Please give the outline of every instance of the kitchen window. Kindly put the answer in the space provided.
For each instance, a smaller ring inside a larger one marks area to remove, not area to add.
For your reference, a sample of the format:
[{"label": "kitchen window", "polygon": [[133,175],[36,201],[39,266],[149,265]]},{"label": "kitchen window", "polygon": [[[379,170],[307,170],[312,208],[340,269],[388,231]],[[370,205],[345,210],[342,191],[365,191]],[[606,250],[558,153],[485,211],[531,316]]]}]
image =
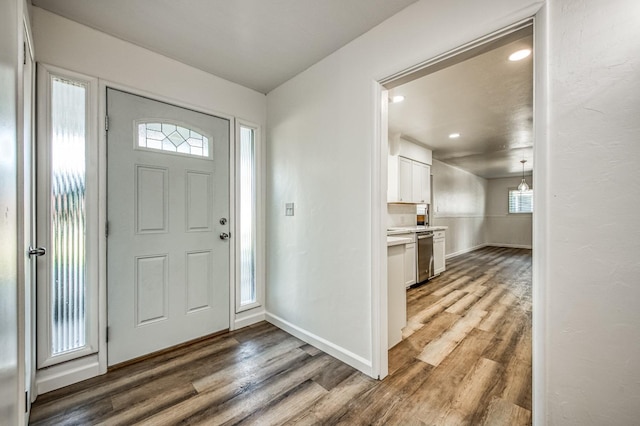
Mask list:
[{"label": "kitchen window", "polygon": [[508,196],[508,206],[510,214],[529,213],[533,213],[533,190],[531,189],[525,191],[521,191],[516,188],[510,188]]}]

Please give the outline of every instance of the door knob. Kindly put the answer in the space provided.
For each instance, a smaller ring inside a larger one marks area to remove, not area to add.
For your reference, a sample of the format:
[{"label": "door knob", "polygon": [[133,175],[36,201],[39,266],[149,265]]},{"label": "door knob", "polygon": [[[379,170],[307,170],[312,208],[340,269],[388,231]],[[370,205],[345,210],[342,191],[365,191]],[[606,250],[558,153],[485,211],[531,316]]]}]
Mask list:
[{"label": "door knob", "polygon": [[231,236],[227,233],[221,233],[220,235],[220,239],[223,240],[228,240],[230,237]]},{"label": "door knob", "polygon": [[36,256],[42,256],[46,254],[46,249],[43,247],[36,247],[38,248],[29,247],[28,253],[29,257]]}]

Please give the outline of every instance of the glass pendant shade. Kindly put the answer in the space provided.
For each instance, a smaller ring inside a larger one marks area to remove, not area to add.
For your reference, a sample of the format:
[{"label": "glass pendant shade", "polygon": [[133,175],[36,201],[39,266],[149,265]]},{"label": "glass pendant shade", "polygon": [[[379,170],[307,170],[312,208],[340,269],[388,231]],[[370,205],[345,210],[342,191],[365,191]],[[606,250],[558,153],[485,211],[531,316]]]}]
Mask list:
[{"label": "glass pendant shade", "polygon": [[518,186],[518,190],[522,192],[530,190],[529,189],[529,187],[527,183],[526,182],[524,175],[524,168],[526,161],[524,159],[520,161],[522,164],[522,180],[520,184]]},{"label": "glass pendant shade", "polygon": [[518,186],[518,190],[521,191],[528,191],[529,189],[529,187],[524,178],[523,178],[521,182]]}]

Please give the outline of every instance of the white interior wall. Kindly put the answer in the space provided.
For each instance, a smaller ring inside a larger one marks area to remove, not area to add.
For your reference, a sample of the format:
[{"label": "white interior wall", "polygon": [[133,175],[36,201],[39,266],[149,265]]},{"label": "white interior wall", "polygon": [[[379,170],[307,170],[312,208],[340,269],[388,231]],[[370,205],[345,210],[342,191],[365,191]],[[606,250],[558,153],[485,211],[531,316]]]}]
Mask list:
[{"label": "white interior wall", "polygon": [[485,213],[488,184],[488,180],[434,159],[432,168],[433,180],[433,207],[432,216],[434,225],[449,227],[446,233],[445,253],[448,257],[464,253],[484,245],[487,241]]},{"label": "white interior wall", "polygon": [[546,237],[549,243],[534,249],[547,263],[546,275],[539,280],[545,287],[545,341],[547,423],[554,425],[636,425],[640,416],[640,333],[640,261],[640,228],[637,221],[640,203],[640,71],[640,3],[636,0],[615,0],[604,2],[577,0],[549,0],[547,20],[548,44],[548,136],[546,158],[536,162],[535,184],[540,195],[540,172],[545,173],[548,191],[544,200],[536,197],[536,205],[547,208]]},{"label": "white interior wall", "polygon": [[410,226],[416,225],[417,219],[417,209],[416,205],[410,204],[387,204],[387,227]]},{"label": "white interior wall", "polygon": [[[415,161],[430,165],[432,164],[432,150],[407,140],[400,137],[397,142],[390,140],[389,143],[389,151],[390,155],[397,155],[414,160]],[[397,143],[397,149],[394,148]]]},{"label": "white interior wall", "polygon": [[[376,81],[534,14],[543,2],[527,0],[499,0],[477,3],[460,0],[444,2],[424,0],[412,5],[268,94],[267,249],[267,309],[271,320],[284,326],[306,339],[325,342],[330,352],[366,372],[372,372],[372,268],[372,204],[371,188],[375,187],[372,165],[375,154]],[[296,202],[296,217],[285,217],[283,206],[288,202]],[[384,233],[384,219],[378,232]]]},{"label": "white interior wall", "polygon": [[[511,178],[489,179],[488,184],[486,215],[486,242],[489,244],[512,247],[531,248],[532,244],[532,214],[525,213],[521,214],[508,214],[508,193],[509,189],[517,188],[521,181],[521,177],[509,177]],[[532,176],[527,176],[526,179],[532,189]]]}]

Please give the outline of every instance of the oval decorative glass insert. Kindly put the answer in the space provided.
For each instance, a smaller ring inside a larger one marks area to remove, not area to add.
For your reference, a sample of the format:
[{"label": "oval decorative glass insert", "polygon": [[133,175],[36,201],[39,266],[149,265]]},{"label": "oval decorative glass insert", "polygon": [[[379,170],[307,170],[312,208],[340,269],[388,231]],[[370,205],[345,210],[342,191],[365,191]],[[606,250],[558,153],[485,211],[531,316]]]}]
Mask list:
[{"label": "oval decorative glass insert", "polygon": [[209,138],[196,131],[176,124],[157,122],[147,122],[145,123],[138,123],[138,146],[142,148],[150,149],[193,156],[209,158]]}]

